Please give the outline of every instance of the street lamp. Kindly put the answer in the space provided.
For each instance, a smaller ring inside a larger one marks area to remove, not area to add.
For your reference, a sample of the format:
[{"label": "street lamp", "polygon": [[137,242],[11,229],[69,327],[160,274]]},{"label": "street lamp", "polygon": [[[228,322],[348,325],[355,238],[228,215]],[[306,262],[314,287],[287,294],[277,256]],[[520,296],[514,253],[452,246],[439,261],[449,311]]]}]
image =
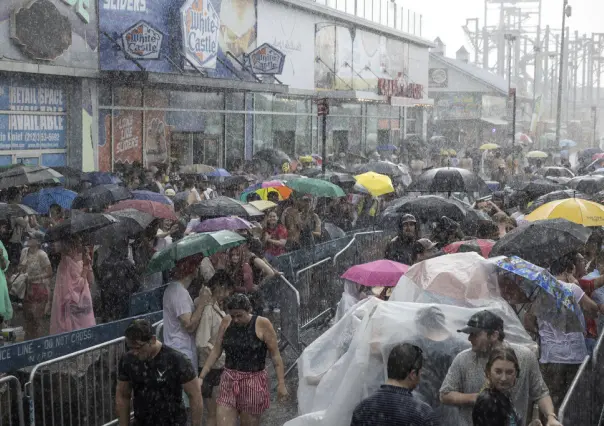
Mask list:
[{"label": "street lamp", "polygon": [[562,31],[560,53],[560,65],[558,87],[557,107],[556,122],[556,141],[559,145],[561,138],[561,115],[562,102],[563,80],[565,52],[566,20],[567,17],[571,18],[572,12],[572,7],[568,4],[568,0],[563,0]]}]

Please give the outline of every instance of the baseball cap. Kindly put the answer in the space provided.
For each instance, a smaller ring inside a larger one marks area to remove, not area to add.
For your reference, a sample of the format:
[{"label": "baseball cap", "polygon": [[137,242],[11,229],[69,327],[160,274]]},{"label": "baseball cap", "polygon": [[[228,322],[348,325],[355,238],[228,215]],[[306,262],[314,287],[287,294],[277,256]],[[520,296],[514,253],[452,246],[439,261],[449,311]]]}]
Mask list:
[{"label": "baseball cap", "polygon": [[481,331],[503,331],[504,327],[504,322],[502,318],[486,309],[471,316],[468,321],[467,326],[457,331],[462,333],[466,333],[468,334]]},{"label": "baseball cap", "polygon": [[415,216],[414,216],[410,214],[403,214],[405,215],[401,216],[399,224],[400,222],[401,226],[402,224],[410,222],[415,223],[417,222]]}]

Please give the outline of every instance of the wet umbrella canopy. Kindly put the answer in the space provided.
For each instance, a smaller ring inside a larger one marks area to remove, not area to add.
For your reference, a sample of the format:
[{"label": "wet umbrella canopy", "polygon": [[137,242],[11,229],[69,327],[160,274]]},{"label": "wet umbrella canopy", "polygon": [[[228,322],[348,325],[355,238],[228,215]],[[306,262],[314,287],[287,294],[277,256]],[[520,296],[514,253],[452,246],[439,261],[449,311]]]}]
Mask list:
[{"label": "wet umbrella canopy", "polygon": [[438,221],[442,216],[446,216],[454,220],[459,222],[463,221],[466,216],[467,208],[464,204],[456,200],[433,195],[427,195],[418,197],[403,197],[394,201],[382,214],[382,224],[387,224],[396,225],[399,217],[405,214],[412,214],[421,222],[431,222]]},{"label": "wet umbrella canopy", "polygon": [[174,268],[178,261],[187,257],[199,254],[206,256],[210,256],[218,252],[227,250],[245,243],[246,239],[235,232],[224,230],[216,232],[196,234],[190,235],[186,237],[158,252],[151,258],[146,271],[149,274]]},{"label": "wet umbrella canopy", "polygon": [[77,196],[77,193],[61,187],[54,187],[52,188],[45,188],[37,192],[26,195],[22,200],[22,203],[29,206],[41,214],[48,214],[51,205],[55,204],[64,209],[71,209],[73,201]]},{"label": "wet umbrella canopy", "polygon": [[504,236],[496,243],[491,252],[490,256],[517,256],[530,262],[543,267],[549,266],[551,262],[571,252],[581,249],[586,244],[592,230],[564,219],[538,220],[525,227],[515,229]]},{"label": "wet umbrella canopy", "polygon": [[306,178],[308,179],[299,179],[286,182],[286,186],[297,192],[304,194],[309,194],[318,197],[327,197],[332,198],[345,196],[344,191],[338,186],[332,183],[318,179]]},{"label": "wet umbrella canopy", "polygon": [[128,209],[132,208],[151,215],[158,219],[177,220],[178,218],[174,212],[173,206],[147,200],[124,200],[106,209],[110,212],[120,210]]},{"label": "wet umbrella canopy", "polygon": [[212,218],[230,216],[238,216],[246,218],[251,217],[257,217],[264,216],[264,213],[251,205],[225,196],[221,196],[213,199],[206,200],[193,204],[189,207],[190,211],[202,218]]},{"label": "wet umbrella canopy", "polygon": [[117,219],[117,222],[101,229],[91,232],[90,237],[86,239],[94,244],[109,245],[116,241],[122,241],[127,238],[134,237],[142,232],[157,219],[149,214],[133,209],[126,209],[114,211],[110,214]]},{"label": "wet umbrella canopy", "polygon": [[23,204],[0,204],[0,220],[7,220],[13,217],[22,217],[30,215],[35,215],[39,214],[35,210],[28,206]]},{"label": "wet umbrella canopy", "polygon": [[46,235],[46,241],[55,241],[80,234],[90,233],[118,222],[118,219],[109,214],[101,213],[90,213],[76,212],[74,211],[71,217],[62,222],[58,225],[50,229]]},{"label": "wet umbrella canopy", "polygon": [[259,151],[254,154],[254,158],[259,159],[266,161],[271,164],[276,166],[280,166],[285,163],[291,163],[291,158],[285,153],[283,151],[270,149],[264,149]]},{"label": "wet umbrella canopy", "polygon": [[538,178],[525,182],[521,181],[514,183],[512,187],[527,194],[531,198],[533,199],[549,193],[555,191],[563,190],[565,188],[563,186],[544,178]]},{"label": "wet umbrella canopy", "polygon": [[562,190],[554,191],[539,197],[529,206],[529,213],[533,211],[537,208],[543,205],[552,201],[561,200],[571,198],[577,198],[587,200],[591,200],[591,196],[585,194],[581,192],[574,190]]},{"label": "wet umbrella canopy", "polygon": [[62,175],[51,168],[40,166],[17,166],[0,173],[0,189],[8,188],[47,182],[54,183],[58,182]]},{"label": "wet umbrella canopy", "polygon": [[92,187],[80,193],[74,200],[72,204],[72,209],[92,209],[98,211],[100,211],[106,208],[110,205],[126,199],[132,198],[132,193],[125,187],[114,184],[106,184]]},{"label": "wet umbrella canopy", "polygon": [[567,186],[585,194],[592,195],[604,190],[604,176],[598,175],[591,176],[579,176],[572,179],[567,183]]},{"label": "wet umbrella canopy", "polygon": [[439,168],[429,170],[421,174],[411,185],[408,190],[410,191],[429,192],[444,192],[448,193],[457,192],[465,192],[470,193],[477,192],[482,195],[490,194],[490,190],[484,181],[478,176],[470,171],[464,169],[451,167]]}]

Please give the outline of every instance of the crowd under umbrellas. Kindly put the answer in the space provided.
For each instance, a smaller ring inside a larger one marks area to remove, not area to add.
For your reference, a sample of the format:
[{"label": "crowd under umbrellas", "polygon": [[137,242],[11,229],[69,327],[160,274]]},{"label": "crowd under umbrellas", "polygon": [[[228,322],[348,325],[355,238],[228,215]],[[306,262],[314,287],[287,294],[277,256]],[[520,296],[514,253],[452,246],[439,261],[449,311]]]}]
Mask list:
[{"label": "crowd under umbrellas", "polygon": [[[26,272],[29,258],[22,259],[21,249],[46,251],[56,285],[44,284],[47,299],[37,304],[50,305],[50,333],[65,332],[127,317],[131,295],[164,286],[164,346],[180,351],[197,370],[210,396],[202,395],[205,404],[219,409],[208,413],[218,418],[234,414],[226,408],[252,395],[211,397],[212,389],[232,386],[234,381],[247,380],[255,386],[265,386],[264,359],[270,353],[276,374],[278,394],[283,399],[294,389],[287,389],[278,344],[278,307],[263,290],[268,277],[279,273],[270,261],[288,251],[313,248],[318,242],[341,237],[363,226],[375,230],[396,231],[381,260],[354,266],[342,274],[342,301],[333,308],[333,328],[347,322],[354,311],[363,312],[370,304],[422,316],[409,304],[432,303],[436,319],[451,314],[457,319],[479,313],[470,309],[490,310],[514,324],[513,337],[522,342],[533,342],[519,319],[533,314],[539,325],[548,324],[562,333],[582,333],[584,304],[576,300],[577,294],[565,284],[579,268],[573,262],[583,252],[596,267],[602,243],[600,228],[604,220],[604,209],[597,198],[604,189],[600,175],[571,177],[565,170],[551,168],[498,183],[499,191],[493,192],[494,183],[465,168],[433,167],[412,178],[407,166],[386,161],[375,161],[353,166],[332,164],[325,172],[316,165],[282,174],[236,174],[210,166],[188,170],[180,181],[150,180],[134,188],[128,178],[109,173],[80,174],[69,181],[60,173],[50,168],[21,166],[0,173],[0,186],[11,194],[7,204],[0,204],[0,218],[7,243],[8,285],[15,309],[41,312],[30,300],[18,299],[17,276]],[[214,306],[230,321],[221,332],[237,334],[240,344],[213,345],[226,351],[228,362],[216,380],[212,361],[221,354],[213,350],[198,358],[195,339],[206,306]],[[250,338],[263,357],[255,359],[253,375],[248,360],[235,359],[231,350],[241,350],[249,337],[237,333],[240,318],[245,325],[252,321],[264,331]],[[132,380],[144,359],[138,348],[148,342],[144,324],[138,323],[125,335],[134,355],[124,376]],[[350,401],[358,403],[386,378],[380,375]],[[551,426],[561,401],[553,398],[552,408],[539,406]],[[449,363],[466,345],[457,338],[445,357]],[[66,308],[56,296],[76,291],[79,297]],[[250,400],[258,417],[268,408],[268,401]],[[448,335],[463,327],[446,319],[440,324]],[[346,412],[338,411],[338,424],[350,423],[354,404]],[[427,395],[431,408],[444,415],[437,395]],[[323,352],[326,341],[319,339],[305,353]],[[268,163],[285,161],[282,154],[262,153]],[[301,410],[302,414],[322,411],[320,402]],[[185,393],[201,404],[202,397],[185,385]],[[329,380],[317,379],[316,389],[331,389]],[[17,242],[12,231],[17,226],[23,227],[23,239]],[[430,345],[422,348],[425,360],[436,354]],[[187,305],[186,321],[173,313]],[[12,326],[12,314],[4,307],[3,319]],[[189,415],[199,415],[200,405],[190,404]],[[564,383],[565,389],[549,389],[554,396],[566,390],[571,383]],[[404,296],[412,299],[398,299],[404,288],[415,289]],[[306,424],[303,415],[291,424]],[[255,272],[259,281],[246,281]],[[411,337],[397,336],[401,344]],[[351,336],[362,331],[352,326]],[[438,395],[440,382],[431,388]],[[328,409],[324,419],[334,419]],[[152,350],[161,350],[153,339]],[[324,297],[310,293],[304,298]],[[331,368],[322,373],[330,378]]]}]

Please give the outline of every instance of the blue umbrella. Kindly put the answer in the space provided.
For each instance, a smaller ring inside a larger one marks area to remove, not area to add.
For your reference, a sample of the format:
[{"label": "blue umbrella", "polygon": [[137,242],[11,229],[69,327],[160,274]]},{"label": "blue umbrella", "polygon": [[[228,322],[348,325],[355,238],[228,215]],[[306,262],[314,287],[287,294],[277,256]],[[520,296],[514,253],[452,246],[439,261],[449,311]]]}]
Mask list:
[{"label": "blue umbrella", "polygon": [[397,149],[397,147],[395,145],[391,144],[387,144],[385,145],[381,145],[376,148],[377,151],[396,151]]},{"label": "blue umbrella", "polygon": [[568,148],[577,146],[577,143],[574,141],[567,139],[565,139],[560,141],[559,146],[562,148]]},{"label": "blue umbrella", "polygon": [[577,331],[583,331],[585,325],[582,320],[577,302],[574,298],[571,290],[564,286],[545,269],[524,260],[516,256],[496,260],[496,265],[504,271],[510,273],[515,284],[519,286],[530,302],[535,303],[537,317],[552,324],[553,326],[566,332]]},{"label": "blue umbrella", "polygon": [[41,214],[48,214],[51,205],[56,204],[65,209],[70,209],[74,199],[77,195],[76,192],[60,187],[52,187],[43,189],[37,192],[26,195],[22,200],[22,204],[27,205]]},{"label": "blue umbrella", "polygon": [[217,168],[216,170],[207,174],[208,177],[228,177],[232,175],[226,170],[222,168]]},{"label": "blue umbrella", "polygon": [[87,172],[84,177],[83,180],[90,182],[94,186],[102,185],[107,184],[120,184],[123,182],[119,177],[112,173],[106,172]]},{"label": "blue umbrella", "polygon": [[169,197],[152,191],[144,190],[132,190],[133,199],[141,200],[146,200],[153,201],[168,205],[173,205],[172,199],[171,201]]}]

